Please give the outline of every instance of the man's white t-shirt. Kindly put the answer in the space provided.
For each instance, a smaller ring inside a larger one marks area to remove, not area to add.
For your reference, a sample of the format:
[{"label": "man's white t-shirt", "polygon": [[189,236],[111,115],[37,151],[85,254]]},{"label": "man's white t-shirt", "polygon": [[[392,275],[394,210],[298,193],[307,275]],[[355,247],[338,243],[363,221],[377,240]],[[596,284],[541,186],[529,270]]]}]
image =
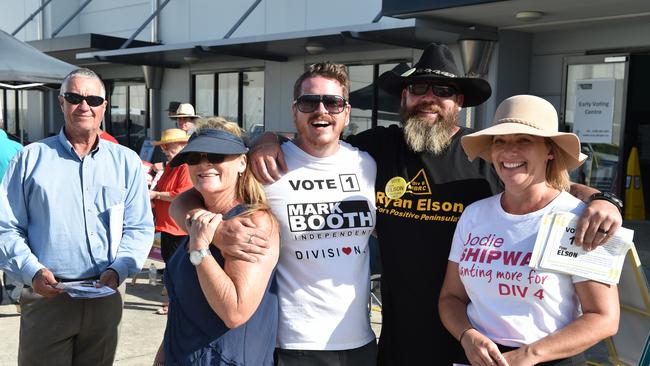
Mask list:
[{"label": "man's white t-shirt", "polygon": [[553,211],[569,211],[579,215],[585,207],[583,202],[563,191],[543,209],[524,215],[515,215],[505,212],[500,204],[501,194],[478,201],[467,207],[460,218],[454,236],[449,260],[458,263],[460,277],[470,299],[467,309],[469,320],[476,329],[496,343],[512,347],[517,347],[534,342],[567,325],[580,316],[581,310],[573,283],[586,280],[580,277],[550,272],[536,271],[528,265],[542,217],[545,213]]},{"label": "man's white t-shirt", "polygon": [[368,154],[341,142],[339,150],[334,155],[324,158],[312,157],[291,142],[283,143],[282,148],[289,170],[280,180],[266,187],[266,191],[272,211],[279,221],[281,229],[281,245],[277,273],[279,310],[278,347],[285,349],[320,350],[345,350],[361,347],[375,338],[369,322],[368,310],[369,282],[369,255],[368,240],[376,222],[374,191],[376,164]]}]

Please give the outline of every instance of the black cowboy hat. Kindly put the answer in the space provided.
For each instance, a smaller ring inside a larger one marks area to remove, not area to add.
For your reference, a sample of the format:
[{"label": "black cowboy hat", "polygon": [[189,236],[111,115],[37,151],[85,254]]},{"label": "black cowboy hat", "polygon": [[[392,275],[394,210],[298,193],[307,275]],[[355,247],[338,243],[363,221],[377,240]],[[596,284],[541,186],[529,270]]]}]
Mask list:
[{"label": "black cowboy hat", "polygon": [[456,87],[464,96],[463,107],[469,107],[479,105],[488,99],[491,94],[491,88],[489,84],[486,80],[479,78],[474,78],[462,77],[458,70],[454,61],[452,53],[446,45],[442,44],[431,43],[424,50],[422,55],[419,60],[412,68],[401,74],[399,74],[392,70],[383,73],[378,79],[378,85],[387,92],[394,95],[400,96],[402,91],[407,85],[420,82],[438,82]]},{"label": "black cowboy hat", "polygon": [[165,109],[165,111],[170,112],[176,112],[181,103],[177,101],[170,101],[167,109]]}]

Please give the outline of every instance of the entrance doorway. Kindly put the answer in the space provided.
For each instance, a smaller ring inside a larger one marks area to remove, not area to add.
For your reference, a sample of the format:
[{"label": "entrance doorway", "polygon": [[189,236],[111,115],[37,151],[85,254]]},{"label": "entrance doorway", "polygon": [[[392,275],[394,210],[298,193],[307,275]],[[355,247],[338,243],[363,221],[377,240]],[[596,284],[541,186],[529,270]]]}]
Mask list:
[{"label": "entrance doorway", "polygon": [[622,197],[622,183],[625,178],[624,165],[625,159],[622,148],[624,135],[629,61],[629,56],[625,54],[619,55],[598,55],[567,57],[564,62],[562,110],[560,122],[566,131],[578,134],[582,144],[582,152],[589,157],[581,167],[572,172],[572,181],[585,184],[603,191],[610,192]]}]

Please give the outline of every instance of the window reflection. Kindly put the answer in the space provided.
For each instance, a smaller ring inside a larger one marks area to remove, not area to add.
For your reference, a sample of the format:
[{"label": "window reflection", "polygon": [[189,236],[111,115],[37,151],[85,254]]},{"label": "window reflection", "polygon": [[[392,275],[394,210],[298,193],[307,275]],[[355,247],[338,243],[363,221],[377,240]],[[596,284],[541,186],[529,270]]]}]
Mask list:
[{"label": "window reflection", "polygon": [[215,93],[214,84],[214,74],[198,74],[195,78],[196,95],[195,107],[196,113],[201,116],[214,116],[214,91]]},{"label": "window reflection", "polygon": [[[394,68],[399,64],[391,63],[384,64],[364,65],[354,65],[348,66],[348,71],[350,79],[350,96],[351,112],[350,123],[343,133],[343,137],[358,133],[376,126],[387,126],[393,124],[399,124],[399,97],[388,94],[381,89],[375,86],[375,82],[378,76],[387,71]],[[401,64],[402,67],[409,67],[405,64]]]},{"label": "window reflection", "polygon": [[250,135],[256,135],[264,130],[264,71],[259,71],[255,72],[243,72],[243,115],[242,126]]},{"label": "window reflection", "polygon": [[218,75],[218,109],[217,114],[225,118],[230,121],[239,121],[238,114],[238,73],[222,73]]},{"label": "window reflection", "polygon": [[[204,116],[220,115],[230,121],[235,121],[252,136],[264,131],[264,71],[242,71],[238,72],[199,74],[195,74],[194,90],[195,102],[198,114]],[[213,109],[216,104],[216,110]]]}]

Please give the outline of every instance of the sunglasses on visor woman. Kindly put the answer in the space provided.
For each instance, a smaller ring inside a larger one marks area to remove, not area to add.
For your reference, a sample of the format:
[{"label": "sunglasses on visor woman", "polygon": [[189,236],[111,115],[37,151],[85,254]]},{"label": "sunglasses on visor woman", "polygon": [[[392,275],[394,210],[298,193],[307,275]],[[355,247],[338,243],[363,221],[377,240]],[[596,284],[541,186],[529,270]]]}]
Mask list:
[{"label": "sunglasses on visor woman", "polygon": [[86,96],[83,96],[79,94],[70,92],[63,93],[63,96],[66,101],[71,104],[76,105],[80,104],[84,99],[88,105],[92,107],[97,107],[101,105],[105,100],[103,97],[90,95]]},{"label": "sunglasses on visor woman", "polygon": [[430,88],[434,96],[445,98],[449,98],[458,93],[457,89],[451,86],[445,85],[439,85],[426,83],[408,84],[408,90],[411,94],[420,96],[425,95]]},{"label": "sunglasses on visor woman", "polygon": [[342,112],[347,104],[346,99],[341,96],[335,95],[304,94],[296,99],[294,102],[298,110],[303,113],[311,113],[317,110],[321,101],[329,114],[337,114]]},{"label": "sunglasses on visor woman", "polygon": [[218,164],[223,163],[228,155],[221,154],[207,153],[191,152],[186,155],[185,162],[189,165],[197,165],[201,163],[205,159],[212,164]]}]

